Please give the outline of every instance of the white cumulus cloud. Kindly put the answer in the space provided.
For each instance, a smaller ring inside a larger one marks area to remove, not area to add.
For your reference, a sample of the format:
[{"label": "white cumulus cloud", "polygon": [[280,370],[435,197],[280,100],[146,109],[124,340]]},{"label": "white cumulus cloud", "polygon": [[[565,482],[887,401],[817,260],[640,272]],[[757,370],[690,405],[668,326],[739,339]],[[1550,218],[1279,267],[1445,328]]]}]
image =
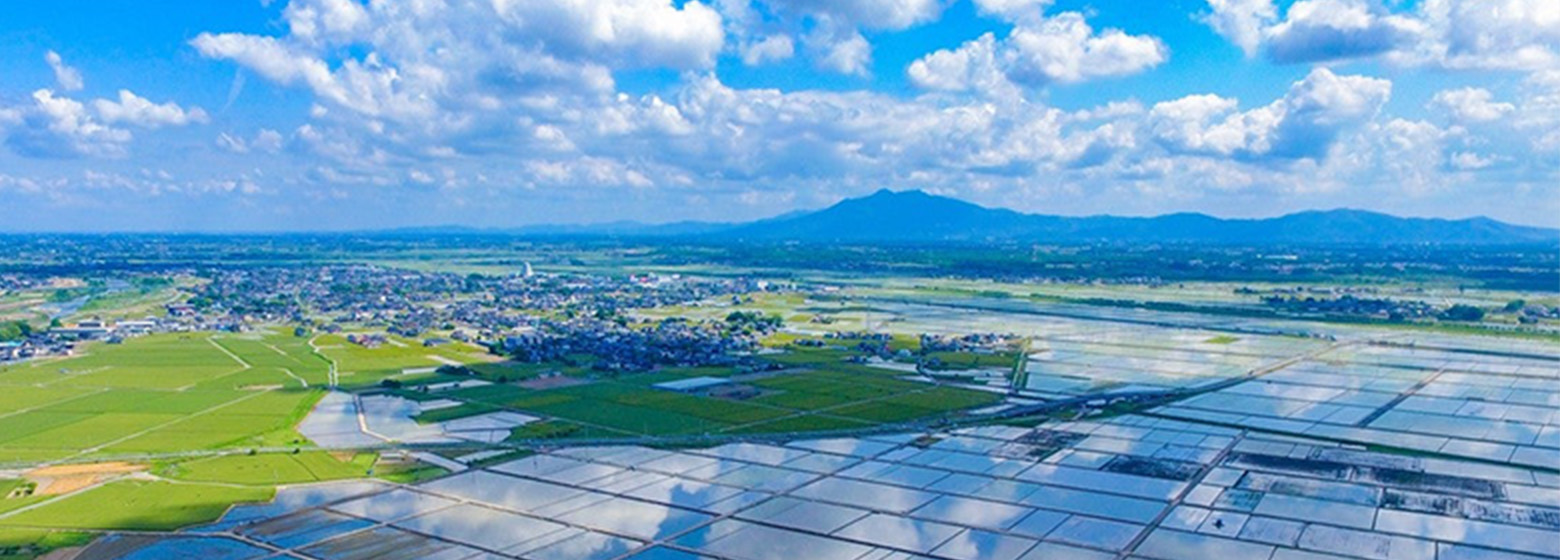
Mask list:
[{"label": "white cumulus cloud", "polygon": [[1273,0],[1207,0],[1211,12],[1204,15],[1203,21],[1251,56],[1260,51],[1278,63],[1300,63],[1362,58],[1381,58],[1398,65],[1427,65],[1458,69],[1491,69],[1535,71],[1560,67],[1560,3],[1552,0],[1425,0],[1421,2],[1402,2],[1387,0],[1298,0],[1280,15]]},{"label": "white cumulus cloud", "polygon": [[1493,101],[1493,94],[1488,89],[1469,87],[1442,91],[1435,94],[1430,103],[1431,107],[1446,113],[1454,120],[1466,123],[1484,123],[1498,120],[1514,111],[1514,104]]},{"label": "white cumulus cloud", "polygon": [[66,91],[76,91],[84,88],[84,80],[79,70],[66,64],[57,52],[50,50],[45,55],[46,61],[52,69],[59,87]]},{"label": "white cumulus cloud", "polygon": [[[281,37],[233,33],[202,33],[190,42],[204,56],[233,61],[276,83],[305,85],[326,103],[372,117],[444,127],[470,126],[461,120],[433,121],[443,110],[491,109],[505,105],[540,101],[522,94],[564,93],[608,93],[613,87],[612,69],[646,68],[697,69],[712,67],[725,42],[720,15],[698,0],[675,5],[669,0],[578,0],[463,2],[449,4],[376,2],[364,5],[348,0],[300,0],[286,9],[290,33]],[[363,54],[342,56],[344,46]]]},{"label": "white cumulus cloud", "polygon": [[800,15],[866,29],[885,30],[901,30],[938,19],[948,2],[944,0],[768,0],[763,2],[775,11]]},{"label": "white cumulus cloud", "polygon": [[794,41],[790,36],[781,34],[765,37],[753,43],[745,45],[742,49],[741,55],[744,63],[750,66],[756,66],[771,62],[789,59],[794,55],[795,51]]},{"label": "white cumulus cloud", "polygon": [[822,68],[843,74],[865,75],[869,72],[867,67],[871,60],[871,47],[867,40],[858,32],[852,32],[844,37],[824,43],[822,47],[823,52],[817,64]]},{"label": "white cumulus cloud", "polygon": [[[121,88],[116,99],[96,99],[85,103],[47,88],[34,91],[28,100],[13,106],[0,106],[0,131],[8,148],[23,156],[45,158],[101,157],[118,158],[127,156],[133,133],[117,125],[128,125],[146,129],[183,126],[208,121],[208,115],[198,107],[185,108],[174,102],[156,103]],[[66,65],[57,53],[49,51],[45,59],[54,69],[57,81],[67,89],[81,89],[81,74]]]},{"label": "white cumulus cloud", "polygon": [[1479,68],[1535,71],[1560,68],[1560,3],[1552,0],[1426,0],[1421,10],[1424,18],[1435,31],[1434,38],[1426,48],[1432,58],[1450,68]]},{"label": "white cumulus cloud", "polygon": [[1055,16],[1021,20],[1005,39],[999,40],[989,33],[956,49],[936,51],[912,63],[908,71],[913,82],[921,88],[949,91],[980,90],[990,91],[1001,80],[1030,85],[1043,85],[1055,82],[1078,82],[1099,78],[1136,74],[1165,62],[1169,55],[1168,48],[1157,37],[1133,35],[1114,29],[1096,32],[1078,12],[1065,12]]},{"label": "white cumulus cloud", "polygon": [[979,13],[994,16],[1009,21],[1015,21],[1032,18],[1039,17],[1054,0],[973,0]]},{"label": "white cumulus cloud", "polygon": [[1424,31],[1424,25],[1413,18],[1386,13],[1386,9],[1371,3],[1377,0],[1302,0],[1290,6],[1283,21],[1265,30],[1270,57],[1278,62],[1313,62],[1375,56],[1411,47]]},{"label": "white cumulus cloud", "polygon": [[1239,47],[1249,57],[1257,53],[1261,43],[1265,29],[1277,19],[1278,11],[1272,0],[1207,0],[1212,12],[1203,15],[1203,20],[1217,32]]},{"label": "white cumulus cloud", "polygon": [[1454,169],[1466,171],[1473,171],[1488,168],[1496,163],[1495,158],[1468,151],[1452,153],[1448,162]]},{"label": "white cumulus cloud", "polygon": [[751,65],[788,58],[798,50],[806,54],[817,68],[834,73],[867,76],[872,57],[872,46],[862,31],[898,31],[937,21],[952,0],[717,0],[716,6],[729,22],[728,28],[738,43],[744,61]]},{"label": "white cumulus cloud", "polygon": [[165,126],[182,126],[194,123],[205,123],[208,119],[206,112],[197,106],[187,110],[172,102],[156,104],[127,90],[119,90],[117,100],[95,99],[93,105],[99,115],[105,122],[130,124],[147,128],[157,128]]},{"label": "white cumulus cloud", "polygon": [[1129,35],[1120,30],[1108,29],[1096,34],[1080,13],[1068,12],[1044,20],[1038,26],[1018,26],[1009,38],[1013,68],[1009,73],[1021,81],[1052,81],[1075,82],[1091,78],[1132,74],[1160,64],[1168,59],[1168,48],[1156,37]]},{"label": "white cumulus cloud", "polygon": [[362,31],[371,21],[364,5],[355,0],[294,0],[288,4],[284,10],[284,17],[293,36],[310,41],[348,38]]},{"label": "white cumulus cloud", "polygon": [[1238,112],[1238,101],[1213,95],[1197,95],[1157,104],[1150,111],[1153,132],[1158,140],[1172,151],[1246,158],[1324,159],[1343,132],[1372,119],[1391,96],[1391,82],[1363,76],[1340,76],[1324,68],[1318,68],[1292,86],[1285,96],[1265,106]]},{"label": "white cumulus cloud", "polygon": [[998,63],[997,44],[993,34],[987,33],[975,40],[968,42],[956,49],[936,51],[912,63],[907,70],[909,77],[915,85],[924,89],[948,91],[991,91],[1007,79]]},{"label": "white cumulus cloud", "polygon": [[8,132],[7,144],[18,153],[33,157],[66,157],[89,156],[119,157],[126,155],[126,147],[133,135],[127,130],[116,128],[102,122],[82,103],[73,99],[58,96],[50,89],[39,89],[32,94],[33,103],[18,110],[21,123]]},{"label": "white cumulus cloud", "polygon": [[724,33],[720,16],[715,10],[697,0],[686,2],[679,8],[669,0],[494,0],[493,5],[498,17],[509,26],[509,32],[541,42],[547,50],[565,58],[581,57],[612,61],[620,65],[690,69],[711,67],[723,45]]}]

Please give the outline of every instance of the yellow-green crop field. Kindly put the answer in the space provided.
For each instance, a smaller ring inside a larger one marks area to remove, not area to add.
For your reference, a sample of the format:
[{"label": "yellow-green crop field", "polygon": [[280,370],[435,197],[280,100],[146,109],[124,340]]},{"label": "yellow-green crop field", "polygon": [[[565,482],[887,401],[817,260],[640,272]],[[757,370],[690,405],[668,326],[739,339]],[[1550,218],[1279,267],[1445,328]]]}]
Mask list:
[{"label": "yellow-green crop field", "polygon": [[274,494],[274,489],[267,487],[248,487],[220,484],[179,483],[166,481],[121,480],[67,496],[0,519],[0,528],[24,528],[116,530],[171,530],[216,519],[234,503],[268,501]]},{"label": "yellow-green crop field", "polygon": [[[169,333],[129,339],[120,344],[90,343],[79,348],[76,356],[0,366],[0,463],[20,473],[39,466],[121,461],[150,468],[149,472],[87,485],[58,495],[8,495],[28,482],[20,479],[0,480],[0,558],[23,557],[81,541],[79,530],[169,530],[214,520],[235,503],[269,500],[276,486],[372,476],[377,458],[373,453],[339,455],[313,449],[294,428],[325,391],[331,364],[304,339],[287,333]],[[399,363],[404,353],[389,349],[383,352],[348,356],[347,363]]]},{"label": "yellow-green crop field", "polygon": [[478,348],[460,343],[451,343],[426,348],[420,341],[391,335],[386,343],[372,349],[349,342],[344,335],[328,334],[314,338],[313,343],[321,355],[336,362],[340,377],[339,384],[346,387],[368,387],[388,378],[395,378],[408,383],[430,379],[429,375],[406,372],[434,368],[451,363],[465,364],[492,361],[496,359]]},{"label": "yellow-green crop field", "polygon": [[0,463],[76,462],[211,449],[291,445],[299,436],[291,429],[318,397],[329,365],[290,336],[187,333],[133,338],[121,344],[90,343],[75,357],[28,362],[0,368]]}]

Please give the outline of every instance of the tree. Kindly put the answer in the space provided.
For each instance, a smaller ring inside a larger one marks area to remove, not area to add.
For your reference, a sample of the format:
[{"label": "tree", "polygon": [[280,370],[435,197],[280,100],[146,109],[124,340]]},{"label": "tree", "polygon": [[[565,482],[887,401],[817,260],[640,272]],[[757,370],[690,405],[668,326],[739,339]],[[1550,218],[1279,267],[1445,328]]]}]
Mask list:
[{"label": "tree", "polygon": [[1485,312],[1482,308],[1465,304],[1456,304],[1442,312],[1439,316],[1442,320],[1454,321],[1473,322],[1480,321],[1484,318]]},{"label": "tree", "polygon": [[458,376],[474,376],[478,374],[475,371],[468,367],[455,365],[444,365],[437,368],[436,372],[443,375]]},{"label": "tree", "polygon": [[1503,309],[1506,312],[1516,312],[1522,310],[1526,305],[1525,300],[1519,299],[1508,302]]}]

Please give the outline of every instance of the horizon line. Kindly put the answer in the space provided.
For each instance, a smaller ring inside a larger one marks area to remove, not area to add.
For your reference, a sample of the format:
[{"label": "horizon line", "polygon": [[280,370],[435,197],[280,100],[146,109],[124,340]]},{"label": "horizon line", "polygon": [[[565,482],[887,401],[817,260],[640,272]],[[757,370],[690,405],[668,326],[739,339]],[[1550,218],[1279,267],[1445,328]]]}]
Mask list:
[{"label": "horizon line", "polygon": [[518,235],[526,233],[515,230],[550,228],[595,228],[615,226],[636,227],[661,227],[681,224],[736,227],[789,216],[801,216],[820,212],[846,202],[859,201],[887,193],[894,195],[918,194],[973,205],[987,210],[1012,212],[1027,216],[1052,217],[1073,219],[1106,218],[1151,219],[1183,215],[1202,216],[1222,221],[1263,221],[1310,213],[1360,212],[1408,220],[1437,220],[1453,222],[1483,219],[1506,225],[1545,230],[1560,231],[1560,225],[1540,225],[1507,221],[1480,214],[1458,217],[1403,215],[1383,211],[1344,206],[1325,208],[1308,208],[1258,217],[1223,216],[1201,211],[1184,210],[1150,214],[1053,214],[1024,211],[1004,206],[989,206],[965,199],[916,189],[894,190],[885,187],[860,196],[846,197],[824,206],[808,209],[796,209],[743,221],[710,221],[685,219],[656,222],[629,220],[613,220],[589,222],[552,222],[510,225],[469,225],[453,223],[424,224],[334,229],[145,229],[141,230],[119,229],[89,230],[66,229],[54,230],[11,230],[0,227],[0,235],[320,235],[377,234],[420,229],[465,229],[475,233]]}]

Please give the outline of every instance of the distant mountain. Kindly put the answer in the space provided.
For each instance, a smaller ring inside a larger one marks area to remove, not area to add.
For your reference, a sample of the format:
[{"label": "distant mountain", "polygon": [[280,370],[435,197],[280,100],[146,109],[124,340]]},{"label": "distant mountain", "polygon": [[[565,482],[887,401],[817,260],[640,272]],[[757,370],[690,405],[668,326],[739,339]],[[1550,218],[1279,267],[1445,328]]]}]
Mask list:
[{"label": "distant mountain", "polygon": [[1069,243],[1096,242],[1325,245],[1444,244],[1486,245],[1560,243],[1560,230],[1514,225],[1483,217],[1456,220],[1398,217],[1380,213],[1347,209],[1307,211],[1267,219],[1224,219],[1197,213],[1180,213],[1149,217],[1086,216],[1072,217],[1022,213],[1006,209],[987,208],[969,202],[914,190],[897,192],[884,189],[864,197],[849,199],[817,211],[798,211],[747,223],[678,222],[661,224],[626,222],[574,225],[541,225],[502,229],[488,229],[457,226],[416,227],[376,232],[383,235],[512,236],[577,238],[651,238],[701,241],[934,243],[939,242],[1002,242]]},{"label": "distant mountain", "polygon": [[865,197],[849,199],[818,211],[711,230],[707,236],[725,239],[759,241],[865,242],[1012,241],[1055,242],[1193,242],[1231,244],[1514,244],[1560,242],[1560,230],[1512,225],[1482,217],[1457,220],[1406,218],[1359,210],[1308,211],[1267,219],[1222,219],[1201,214],[1183,213],[1144,218],[1104,216],[1068,217],[1019,213],[1011,210],[987,208],[964,201],[916,191],[897,192],[882,190]]},{"label": "distant mountain", "polygon": [[742,225],[717,233],[722,237],[761,240],[884,241],[980,240],[1001,237],[1021,236],[1031,229],[1034,217],[1003,209],[990,209],[967,202],[928,194],[920,191],[893,192],[882,190],[867,197],[845,200],[822,210]]}]

